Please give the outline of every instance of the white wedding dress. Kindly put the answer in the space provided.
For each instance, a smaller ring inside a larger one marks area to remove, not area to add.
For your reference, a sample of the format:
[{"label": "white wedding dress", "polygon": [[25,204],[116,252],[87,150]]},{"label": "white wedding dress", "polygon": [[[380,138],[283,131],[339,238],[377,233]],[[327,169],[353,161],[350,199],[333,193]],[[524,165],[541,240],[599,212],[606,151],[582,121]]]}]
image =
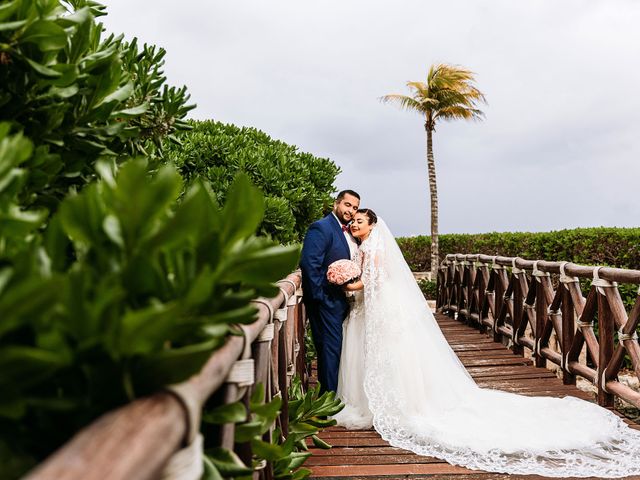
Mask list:
[{"label": "white wedding dress", "polygon": [[630,429],[614,414],[592,403],[575,398],[530,397],[478,387],[446,341],[411,273],[393,236],[383,221],[379,220],[369,236],[362,244],[356,258],[362,262],[364,291],[357,294],[350,313],[344,324],[344,336],[337,394],[347,406],[335,417],[339,424],[351,429],[375,428],[391,445],[473,469],[513,474],[534,474],[552,477],[599,477],[616,478],[640,473],[640,432]]}]

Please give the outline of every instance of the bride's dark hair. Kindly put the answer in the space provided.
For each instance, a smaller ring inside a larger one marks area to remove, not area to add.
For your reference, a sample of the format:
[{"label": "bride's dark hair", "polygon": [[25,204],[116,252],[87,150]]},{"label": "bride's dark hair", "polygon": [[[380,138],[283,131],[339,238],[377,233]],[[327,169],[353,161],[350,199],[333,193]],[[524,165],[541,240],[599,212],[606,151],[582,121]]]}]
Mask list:
[{"label": "bride's dark hair", "polygon": [[376,224],[377,222],[377,216],[373,210],[364,208],[358,210],[357,213],[361,213],[367,216],[368,222],[369,225]]}]

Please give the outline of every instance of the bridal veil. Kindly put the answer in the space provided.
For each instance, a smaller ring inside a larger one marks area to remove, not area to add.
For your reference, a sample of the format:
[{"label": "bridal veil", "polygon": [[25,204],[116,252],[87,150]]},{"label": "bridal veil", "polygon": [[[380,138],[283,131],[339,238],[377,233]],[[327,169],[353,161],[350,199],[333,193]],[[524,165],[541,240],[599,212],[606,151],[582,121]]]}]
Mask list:
[{"label": "bridal veil", "polygon": [[474,469],[517,474],[533,474],[556,477],[620,477],[640,473],[640,433],[629,428],[614,414],[594,404],[575,398],[530,397],[478,387],[459,360],[444,337],[397,245],[396,240],[381,218],[360,248],[363,256],[365,365],[364,386],[375,429],[392,445]]}]

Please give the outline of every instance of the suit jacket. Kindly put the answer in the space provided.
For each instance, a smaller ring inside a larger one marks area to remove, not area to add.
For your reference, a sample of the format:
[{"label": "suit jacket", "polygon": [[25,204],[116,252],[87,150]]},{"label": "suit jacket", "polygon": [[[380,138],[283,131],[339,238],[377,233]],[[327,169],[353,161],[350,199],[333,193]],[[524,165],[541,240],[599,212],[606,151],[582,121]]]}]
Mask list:
[{"label": "suit jacket", "polygon": [[310,226],[305,237],[302,250],[300,265],[302,272],[302,284],[305,303],[310,301],[323,303],[330,308],[338,302],[342,307],[346,302],[345,295],[341,287],[329,283],[326,277],[328,266],[335,261],[342,259],[350,259],[350,250],[346,239],[338,221],[332,213]]}]

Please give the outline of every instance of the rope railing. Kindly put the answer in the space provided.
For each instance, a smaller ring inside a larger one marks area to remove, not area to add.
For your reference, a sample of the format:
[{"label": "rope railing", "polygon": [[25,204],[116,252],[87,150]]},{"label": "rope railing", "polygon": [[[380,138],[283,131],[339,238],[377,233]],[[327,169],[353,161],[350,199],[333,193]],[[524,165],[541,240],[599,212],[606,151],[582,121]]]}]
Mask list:
[{"label": "rope railing", "polygon": [[[240,327],[243,335],[231,335],[223,346],[214,352],[199,373],[184,382],[145,398],[138,399],[114,411],[107,413],[79,432],[68,442],[26,477],[30,480],[141,480],[161,478],[184,478],[172,473],[173,469],[188,468],[195,458],[191,450],[198,447],[201,412],[204,404],[215,394],[223,405],[241,400],[247,404],[255,383],[265,384],[265,401],[269,401],[276,395],[281,395],[283,408],[276,422],[285,436],[288,432],[287,392],[292,377],[297,373],[306,385],[304,350],[305,314],[301,300],[300,275],[297,271],[277,283],[281,291],[274,298],[253,300],[259,315],[254,323]],[[232,450],[238,448],[237,455],[250,466],[252,453],[249,445],[234,445],[235,424],[224,424],[220,430],[219,445]],[[256,474],[255,478],[264,478],[264,471]]]},{"label": "rope railing", "polygon": [[[560,367],[564,384],[575,384],[578,375],[592,382],[597,388],[597,401],[601,406],[612,407],[616,396],[640,408],[640,393],[617,380],[626,355],[630,359],[634,373],[640,380],[640,348],[636,331],[640,320],[640,290],[631,309],[627,313],[617,283],[640,284],[640,270],[587,266],[567,262],[528,260],[517,257],[492,256],[480,254],[449,254],[441,264],[438,274],[437,308],[465,323],[491,333],[495,342],[508,342],[515,354],[524,355],[524,349],[530,349],[537,367],[545,367],[547,360]],[[591,280],[591,285],[586,298],[581,292],[580,279]],[[555,332],[558,345],[555,350],[549,342]],[[587,355],[583,359],[580,354],[585,347]]]}]

